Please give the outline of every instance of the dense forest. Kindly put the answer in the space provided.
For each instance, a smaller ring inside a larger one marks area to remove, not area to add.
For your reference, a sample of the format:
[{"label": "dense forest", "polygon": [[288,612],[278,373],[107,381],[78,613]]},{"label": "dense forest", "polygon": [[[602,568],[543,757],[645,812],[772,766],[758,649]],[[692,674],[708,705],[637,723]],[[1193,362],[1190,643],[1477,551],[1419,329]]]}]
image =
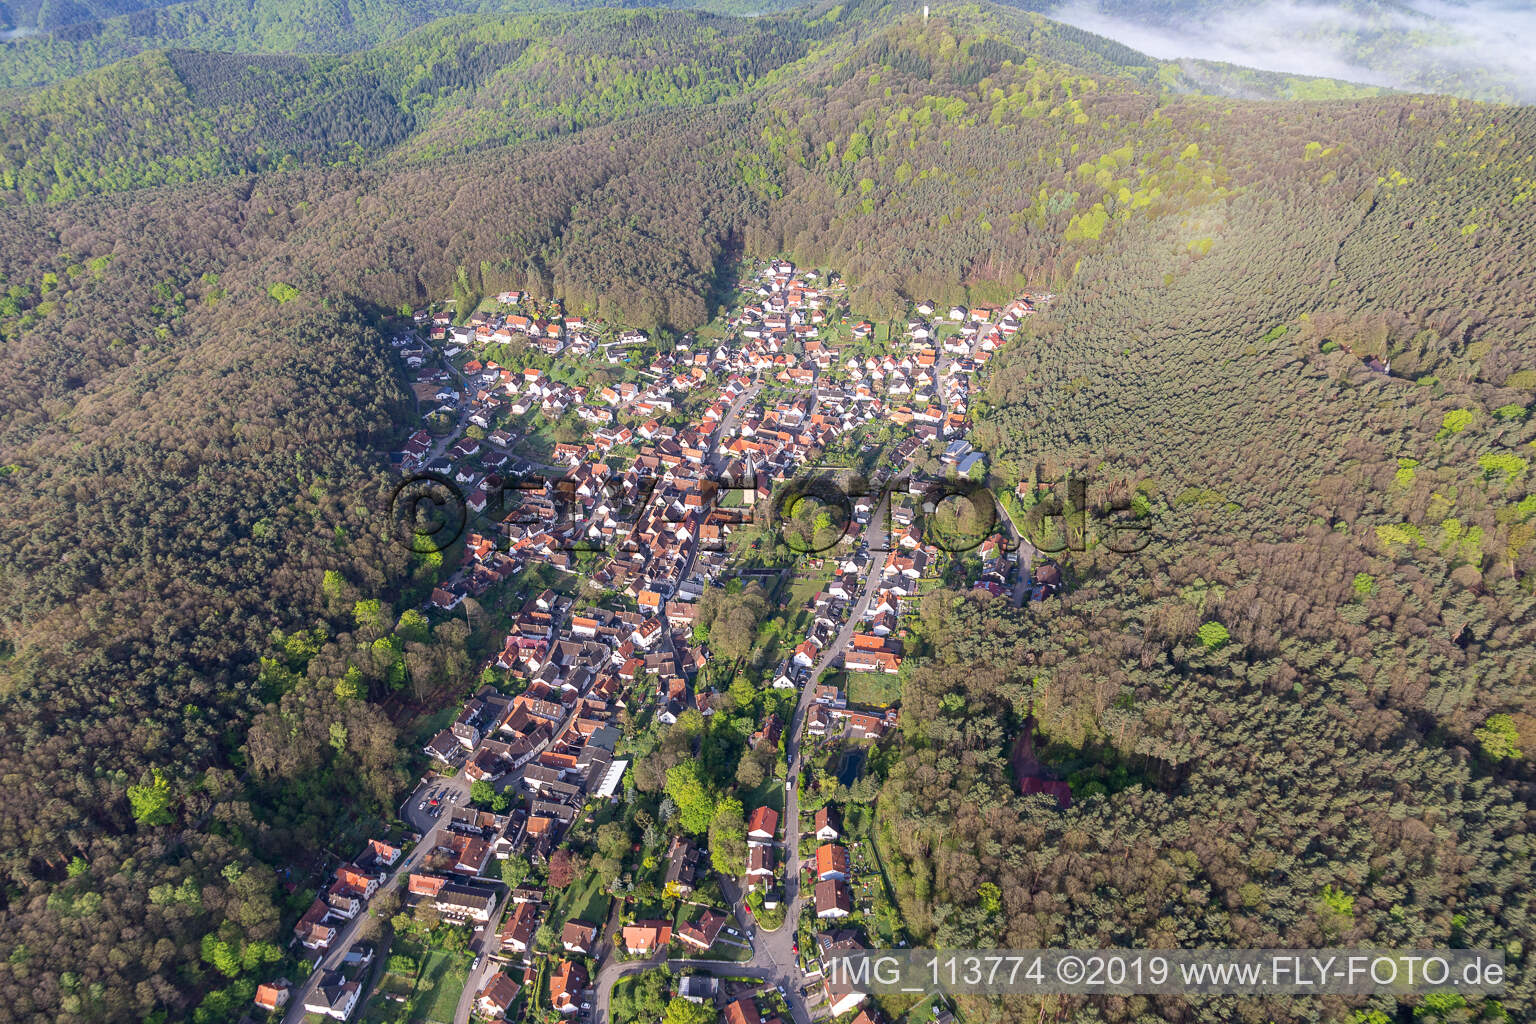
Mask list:
[{"label": "dense forest", "polygon": [[0,86],[32,86],[58,81],[148,51],[170,48],[226,51],[252,54],[337,53],[357,51],[392,42],[419,26],[461,15],[489,15],[498,19],[536,11],[567,11],[610,6],[671,8],[692,7],[722,13],[752,14],[794,6],[781,0],[761,4],[744,0],[706,0],[700,3],[658,1],[608,5],[592,0],[362,0],[318,4],[312,0],[183,0],[171,3],[131,0],[11,0],[0,3],[0,32],[13,28],[11,39],[0,34]]},{"label": "dense forest", "polygon": [[[0,1020],[235,1020],[295,912],[284,886],[331,828],[390,807],[406,763],[397,729],[466,678],[470,628],[396,621],[437,567],[390,544],[378,525],[407,403],[381,331],[391,310],[433,298],[519,287],[637,325],[691,328],[711,318],[721,276],[746,255],[840,268],[859,311],[896,314],[915,298],[986,301],[1032,287],[1059,299],[1000,360],[972,413],[1001,487],[1067,473],[1087,478],[1091,502],[1150,522],[1154,543],[1127,559],[1093,536],[1065,562],[1069,594],[1026,611],[943,593],[924,603],[900,736],[879,801],[879,841],[915,937],[947,944],[1438,944],[1504,947],[1523,966],[1531,923],[1532,572],[1535,351],[1530,278],[1533,112],[1418,96],[1262,104],[1171,93],[1155,63],[1084,33],[990,6],[913,13],[853,4],[753,21],[682,12],[599,12],[443,22],[374,52],[309,58],[158,53],[3,101],[6,200],[0,204],[0,542],[7,585],[0,600]],[[1023,1000],[967,1008],[981,1020],[1350,1020],[1357,1006],[1119,1000],[1088,1007]],[[1069,773],[1077,799],[1066,812],[1010,786],[1006,745],[1032,712],[1046,761]],[[1503,1004],[1519,1020],[1536,1004],[1520,971]],[[1483,1005],[1417,1008],[1453,1019],[1499,1019]]]}]

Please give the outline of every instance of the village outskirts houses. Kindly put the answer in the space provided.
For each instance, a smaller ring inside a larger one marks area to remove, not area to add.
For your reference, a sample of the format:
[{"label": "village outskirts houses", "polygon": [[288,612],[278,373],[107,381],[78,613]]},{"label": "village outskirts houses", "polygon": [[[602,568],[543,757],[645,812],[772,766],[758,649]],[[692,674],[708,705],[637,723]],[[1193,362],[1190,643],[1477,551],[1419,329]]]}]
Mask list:
[{"label": "village outskirts houses", "polygon": [[[889,431],[882,456],[893,473],[930,456],[951,472],[984,471],[986,458],[968,440],[972,383],[1034,310],[1028,299],[1001,306],[919,304],[914,315],[878,329],[869,321],[841,317],[847,292],[782,259],[756,271],[723,339],[655,345],[644,331],[614,327],[511,290],[461,324],[439,313],[418,320],[429,342],[410,332],[396,340],[424,421],[395,455],[402,473],[436,472],[464,490],[469,515],[458,554],[421,609],[436,618],[473,615],[516,585],[528,588],[506,605],[507,633],[486,664],[498,683],[479,688],[422,750],[441,771],[488,785],[511,805],[506,814],[456,807],[432,834],[431,867],[416,866],[403,881],[407,898],[469,925],[490,923],[497,905],[496,862],[511,857],[548,860],[595,800],[618,800],[628,763],[615,755],[626,716],[645,710],[664,726],[693,711],[711,717],[722,704],[705,682],[712,651],[692,634],[703,594],[733,571],[733,535],[826,449],[866,427]],[[880,740],[900,724],[898,709],[861,707],[811,671],[842,637],[860,597],[873,585],[874,597],[831,663],[847,671],[897,675],[904,661],[900,616],[934,570],[934,552],[910,522],[886,552],[836,555],[836,572],[809,605],[805,628],[772,676],[775,688],[814,688],[803,728],[807,740]],[[323,954],[398,864],[373,846],[336,872],[294,928],[294,939],[308,954]],[[814,815],[815,852],[801,881],[815,917],[829,927],[853,912],[853,869],[834,807]],[[601,948],[598,922],[562,921],[548,975],[548,1005],[564,1017],[581,1014],[590,988],[586,958]],[[651,955],[673,943],[697,954],[712,947],[730,916],[708,908],[690,919],[630,921],[616,938],[631,955]],[[779,811],[761,805],[748,815],[746,884],[767,896],[782,868]],[[673,837],[658,867],[666,896],[687,900],[707,879],[708,859],[689,839]],[[540,896],[515,890],[495,931],[503,953],[528,957],[545,908]],[[476,1011],[493,1018],[506,1012],[527,982],[497,971],[474,994]],[[781,748],[786,721],[772,714],[753,724],[752,749]],[[752,999],[726,1004],[730,1024],[762,1024]],[[323,986],[328,1015],[348,1002],[345,984]],[[1007,561],[995,556],[983,582],[1004,585]],[[862,498],[854,518],[867,528],[878,502]],[[784,843],[797,843],[802,823],[785,821]],[[528,364],[503,365],[518,341]],[[284,998],[274,981],[264,998]]]}]

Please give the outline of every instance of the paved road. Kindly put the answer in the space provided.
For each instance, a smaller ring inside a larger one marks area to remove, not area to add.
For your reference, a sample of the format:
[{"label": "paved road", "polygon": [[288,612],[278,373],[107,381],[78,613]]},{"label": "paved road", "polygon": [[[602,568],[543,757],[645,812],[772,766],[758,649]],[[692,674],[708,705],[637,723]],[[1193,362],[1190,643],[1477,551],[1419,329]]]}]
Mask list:
[{"label": "paved road", "polygon": [[718,455],[715,450],[719,442],[728,436],[743,409],[756,398],[763,386],[760,381],[752,384],[735,399],[709,436],[708,453],[709,468],[717,472],[728,460]]},{"label": "paved road", "polygon": [[[400,818],[418,832],[424,834],[445,819],[454,807],[467,805],[470,782],[461,772],[456,776],[446,779],[431,774],[411,792],[399,811]],[[434,791],[441,791],[438,808],[428,807],[421,810],[418,805]],[[435,810],[440,810],[441,814],[435,817],[431,813]],[[450,799],[456,795],[456,803]]]},{"label": "paved road", "polygon": [[[283,1019],[284,1024],[299,1024],[305,1016],[304,1001],[314,991],[319,979],[326,971],[336,969],[353,942],[358,928],[369,912],[365,909],[338,929],[338,933],[329,950],[320,960],[315,971],[293,992]],[[414,850],[401,861],[394,871],[383,883],[371,902],[376,901],[383,895],[393,890],[427,855],[435,846],[435,834],[441,823],[434,822]]]},{"label": "paved road", "polygon": [[480,964],[469,972],[455,1012],[454,1024],[468,1024],[476,999],[487,980],[501,966],[491,959],[492,955],[499,950],[500,942],[498,934],[502,915],[510,899],[510,889],[501,895],[490,917],[481,931],[479,940],[471,943],[470,951],[480,957]]},{"label": "paved road", "polygon": [[421,459],[422,466],[444,455],[450,446],[456,442],[466,428],[471,410],[471,397],[467,380],[450,359],[445,356],[440,356],[440,363],[456,380],[461,395],[454,427],[450,431],[435,439],[431,448]]},{"label": "paved road", "polygon": [[1022,537],[1002,503],[994,500],[994,504],[1007,528],[1012,540],[1017,546],[1018,577],[1011,593],[1010,600],[1014,607],[1021,607],[1029,590],[1032,575],[1032,567],[1034,558],[1037,553],[1033,545]]},{"label": "paved road", "polygon": [[[647,959],[621,962],[612,961],[604,965],[598,973],[593,1012],[593,1024],[605,1024],[609,1019],[609,1005],[612,987],[622,977],[663,966],[676,974],[686,971],[700,972],[724,976],[757,978],[771,984],[781,983],[773,967],[727,961],[676,959],[667,960],[658,956]],[[802,1019],[797,1013],[796,1020],[804,1024],[809,1018]]]}]

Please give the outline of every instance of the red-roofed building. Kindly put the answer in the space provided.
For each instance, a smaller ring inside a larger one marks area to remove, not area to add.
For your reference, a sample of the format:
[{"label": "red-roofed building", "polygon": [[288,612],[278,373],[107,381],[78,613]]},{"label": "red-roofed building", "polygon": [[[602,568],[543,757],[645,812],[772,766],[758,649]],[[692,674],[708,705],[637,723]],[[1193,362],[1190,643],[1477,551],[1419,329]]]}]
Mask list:
[{"label": "red-roofed building", "polygon": [[756,1006],[750,997],[736,1000],[725,1007],[724,1015],[726,1024],[761,1024],[761,1019]]},{"label": "red-roofed building", "polygon": [[778,819],[778,812],[771,808],[764,806],[754,810],[747,823],[747,837],[749,842],[757,842],[761,843],[772,842],[776,834]]},{"label": "red-roofed building", "polygon": [[281,1008],[286,1005],[290,996],[291,984],[287,979],[279,979],[274,982],[258,986],[254,999],[255,1005],[270,1012]]},{"label": "red-roofed building", "polygon": [[581,997],[588,984],[588,977],[585,967],[580,963],[562,959],[551,976],[550,985],[552,1007],[563,1015],[572,1015],[579,1009]]},{"label": "red-roofed building", "polygon": [[846,880],[851,877],[851,868],[849,855],[847,849],[839,845],[825,844],[818,847],[816,851],[816,874],[818,881],[824,881],[829,879]]},{"label": "red-roofed building", "polygon": [[663,920],[646,920],[627,925],[622,930],[622,936],[625,947],[630,953],[645,953],[665,946],[670,942],[672,935],[671,925]]},{"label": "red-roofed building", "polygon": [[511,977],[499,970],[490,979],[482,989],[476,1002],[476,1006],[480,1013],[493,1018],[503,1017],[522,988]]}]

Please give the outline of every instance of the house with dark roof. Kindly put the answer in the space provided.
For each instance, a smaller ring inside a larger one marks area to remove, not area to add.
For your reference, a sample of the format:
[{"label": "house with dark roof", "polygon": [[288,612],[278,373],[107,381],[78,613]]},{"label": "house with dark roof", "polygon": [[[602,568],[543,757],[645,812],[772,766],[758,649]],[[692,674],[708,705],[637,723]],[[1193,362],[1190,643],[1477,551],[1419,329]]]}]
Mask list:
[{"label": "house with dark roof", "polygon": [[689,841],[680,837],[674,837],[667,852],[667,867],[664,878],[664,889],[669,892],[685,895],[692,892],[696,876],[699,857],[698,849]]},{"label": "house with dark roof", "polygon": [[361,987],[359,982],[348,981],[340,971],[329,971],[324,974],[316,987],[304,1001],[304,1009],[309,1012],[331,1017],[337,1020],[347,1020],[357,1003]]},{"label": "house with dark roof", "polygon": [[746,874],[749,885],[757,886],[770,884],[773,879],[775,866],[774,847],[766,844],[755,844],[749,847],[748,865]]},{"label": "house with dark roof", "polygon": [[562,932],[562,945],[566,951],[578,953],[584,955],[591,953],[597,936],[598,929],[596,925],[580,921],[571,921],[566,923]]},{"label": "house with dark roof", "polygon": [[716,940],[727,919],[725,914],[712,909],[707,909],[695,920],[680,926],[675,933],[678,939],[700,950],[707,950]]},{"label": "house with dark roof", "polygon": [[482,988],[475,1004],[478,1011],[488,1017],[497,1018],[504,1016],[522,988],[505,972],[497,971]]},{"label": "house with dark roof", "polygon": [[823,842],[830,842],[838,840],[842,834],[842,820],[840,812],[832,805],[825,805],[814,813],[813,820],[814,833],[817,839]]},{"label": "house with dark roof", "polygon": [[852,911],[851,890],[845,881],[835,879],[817,882],[814,892],[817,919],[834,919],[848,916]]}]

